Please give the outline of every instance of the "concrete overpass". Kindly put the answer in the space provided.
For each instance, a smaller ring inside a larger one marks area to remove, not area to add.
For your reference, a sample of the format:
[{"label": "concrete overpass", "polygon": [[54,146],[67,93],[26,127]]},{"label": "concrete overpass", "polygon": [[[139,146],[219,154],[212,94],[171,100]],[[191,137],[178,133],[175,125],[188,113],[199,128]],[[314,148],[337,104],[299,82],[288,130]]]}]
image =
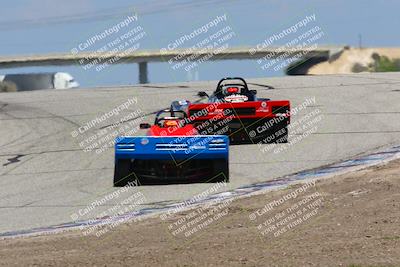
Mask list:
[{"label": "concrete overpass", "polygon": [[292,48],[272,47],[260,49],[255,49],[251,47],[228,48],[217,51],[216,50],[198,49],[193,50],[185,49],[180,49],[168,51],[152,50],[145,50],[129,52],[123,51],[116,53],[105,52],[103,53],[94,52],[64,53],[59,53],[39,55],[30,55],[6,56],[0,57],[0,69],[21,67],[44,66],[58,66],[86,64],[90,62],[112,62],[112,64],[131,63],[139,63],[139,83],[148,83],[148,62],[167,62],[171,60],[178,62],[194,58],[198,60],[203,58],[208,61],[227,60],[244,60],[242,59],[252,60],[266,57],[270,59],[282,57],[293,57],[296,55],[302,55],[302,58],[316,58],[327,59],[333,54],[340,52],[345,46],[324,46],[326,47],[306,48]]}]

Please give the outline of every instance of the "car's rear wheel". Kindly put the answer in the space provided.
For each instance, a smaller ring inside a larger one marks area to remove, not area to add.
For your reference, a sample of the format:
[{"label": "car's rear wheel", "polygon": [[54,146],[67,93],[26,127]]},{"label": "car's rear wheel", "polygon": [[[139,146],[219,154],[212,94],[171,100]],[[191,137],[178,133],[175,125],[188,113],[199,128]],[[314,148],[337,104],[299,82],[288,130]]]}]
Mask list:
[{"label": "car's rear wheel", "polygon": [[229,165],[227,160],[225,159],[218,159],[213,162],[214,167],[214,177],[213,177],[211,182],[229,182]]},{"label": "car's rear wheel", "polygon": [[128,159],[121,159],[116,161],[115,165],[114,174],[114,186],[116,187],[120,187],[124,186],[128,184],[128,182],[135,182],[136,178],[134,174],[131,170],[131,161]]},{"label": "car's rear wheel", "polygon": [[287,143],[288,141],[288,129],[286,125],[285,127],[284,127],[280,129],[281,133],[277,138],[276,137],[275,143]]}]

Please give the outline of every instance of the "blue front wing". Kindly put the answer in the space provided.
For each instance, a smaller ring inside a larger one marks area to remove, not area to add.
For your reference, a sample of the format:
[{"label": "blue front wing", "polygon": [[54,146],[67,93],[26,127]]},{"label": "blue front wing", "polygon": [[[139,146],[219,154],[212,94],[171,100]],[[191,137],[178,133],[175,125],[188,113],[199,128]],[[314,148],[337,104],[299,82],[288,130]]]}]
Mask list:
[{"label": "blue front wing", "polygon": [[228,160],[229,142],[229,138],[224,135],[198,135],[196,136],[186,136],[164,137],[143,136],[137,137],[117,137],[115,145],[115,160],[124,159],[140,159],[144,160],[148,159],[171,160],[207,159],[224,159]]}]

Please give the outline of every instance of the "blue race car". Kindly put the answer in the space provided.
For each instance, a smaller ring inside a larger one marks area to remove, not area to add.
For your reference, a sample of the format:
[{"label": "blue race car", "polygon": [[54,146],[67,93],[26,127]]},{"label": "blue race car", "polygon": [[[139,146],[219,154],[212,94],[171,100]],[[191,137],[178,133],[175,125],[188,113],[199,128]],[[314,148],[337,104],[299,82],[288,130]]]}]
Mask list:
[{"label": "blue race car", "polygon": [[172,111],[168,109],[160,111],[156,115],[154,125],[144,123],[140,125],[140,129],[148,129],[147,136],[129,137],[131,136],[117,137],[115,144],[115,159],[114,186],[124,186],[130,183],[137,185],[160,183],[174,183],[172,182],[184,183],[197,181],[210,182],[229,181],[229,164],[228,166],[229,137],[222,135],[198,135],[197,129],[191,124],[187,124],[185,119],[186,113],[182,111]]}]

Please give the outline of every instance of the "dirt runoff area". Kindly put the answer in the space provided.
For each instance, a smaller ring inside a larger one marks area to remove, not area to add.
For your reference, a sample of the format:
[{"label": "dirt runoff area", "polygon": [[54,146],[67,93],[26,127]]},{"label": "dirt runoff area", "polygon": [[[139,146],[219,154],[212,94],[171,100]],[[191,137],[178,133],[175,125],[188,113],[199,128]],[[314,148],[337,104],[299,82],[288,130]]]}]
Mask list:
[{"label": "dirt runoff area", "polygon": [[118,226],[98,237],[94,235],[84,236],[80,230],[55,235],[0,240],[0,266],[24,266],[28,265],[43,266],[76,266],[80,265],[101,266],[119,266],[123,265],[136,266],[400,266],[400,159],[383,165],[312,183],[295,185],[285,189],[234,201],[218,202],[216,206],[196,209]]}]

